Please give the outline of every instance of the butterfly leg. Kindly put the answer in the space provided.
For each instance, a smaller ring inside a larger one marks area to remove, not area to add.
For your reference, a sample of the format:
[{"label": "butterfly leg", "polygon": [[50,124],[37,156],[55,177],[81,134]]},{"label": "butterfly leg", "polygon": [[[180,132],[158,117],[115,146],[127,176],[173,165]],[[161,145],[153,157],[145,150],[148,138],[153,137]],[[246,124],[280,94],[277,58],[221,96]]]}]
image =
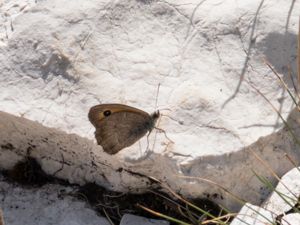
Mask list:
[{"label": "butterfly leg", "polygon": [[149,150],[149,137],[151,133],[151,131],[149,131],[147,135],[147,145],[145,153],[146,156]]},{"label": "butterfly leg", "polygon": [[153,127],[160,132],[164,133],[164,135],[166,138],[167,139],[172,143],[174,143],[174,141],[167,136],[166,131],[160,128],[157,127]]}]

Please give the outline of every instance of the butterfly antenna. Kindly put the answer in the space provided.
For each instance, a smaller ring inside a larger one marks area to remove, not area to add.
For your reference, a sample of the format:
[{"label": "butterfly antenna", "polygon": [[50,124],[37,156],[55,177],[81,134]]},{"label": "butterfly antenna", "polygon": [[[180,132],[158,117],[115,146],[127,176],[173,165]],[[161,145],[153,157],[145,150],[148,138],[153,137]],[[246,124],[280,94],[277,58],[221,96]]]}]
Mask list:
[{"label": "butterfly antenna", "polygon": [[157,89],[156,97],[155,104],[155,112],[157,110],[158,104],[158,98],[160,86],[160,84],[159,82]]}]

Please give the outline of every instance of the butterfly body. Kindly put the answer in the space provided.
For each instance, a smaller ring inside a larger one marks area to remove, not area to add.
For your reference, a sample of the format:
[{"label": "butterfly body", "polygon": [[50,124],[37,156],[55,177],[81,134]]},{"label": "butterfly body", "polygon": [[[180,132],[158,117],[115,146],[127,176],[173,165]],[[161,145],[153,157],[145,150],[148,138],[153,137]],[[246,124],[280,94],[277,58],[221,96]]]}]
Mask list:
[{"label": "butterfly body", "polygon": [[88,115],[90,121],[94,126],[96,128],[95,135],[98,144],[102,146],[105,151],[110,154],[114,154],[120,151],[120,150],[133,144],[147,133],[151,131],[154,127],[156,122],[159,117],[159,111],[155,112],[151,115],[143,111],[136,108],[125,105],[119,104],[100,104],[102,105],[97,105],[91,108]]}]

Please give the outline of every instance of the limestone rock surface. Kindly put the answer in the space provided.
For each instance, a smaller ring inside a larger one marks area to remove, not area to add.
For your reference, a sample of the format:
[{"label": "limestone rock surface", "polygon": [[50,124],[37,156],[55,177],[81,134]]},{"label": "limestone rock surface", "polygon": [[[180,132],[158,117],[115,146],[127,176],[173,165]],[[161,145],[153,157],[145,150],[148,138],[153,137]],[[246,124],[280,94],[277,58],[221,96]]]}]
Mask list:
[{"label": "limestone rock surface", "polygon": [[[92,105],[104,103],[122,103],[140,108],[150,113],[156,109],[155,100],[163,115],[158,125],[174,143],[170,142],[162,132],[153,132],[149,138],[150,148],[153,154],[145,158],[146,138],[114,156],[105,155],[99,147],[92,147],[92,143],[77,137],[66,147],[88,146],[76,152],[73,160],[71,151],[67,150],[69,159],[84,163],[88,156],[95,155],[118,168],[127,168],[161,179],[185,196],[208,197],[232,209],[238,210],[241,205],[216,186],[198,179],[203,178],[212,180],[244,199],[254,204],[261,203],[270,193],[252,172],[271,178],[271,173],[259,159],[267,163],[280,176],[293,167],[284,155],[289,154],[296,163],[300,162],[299,147],[274,110],[257,91],[258,90],[274,105],[294,130],[295,136],[299,136],[299,116],[288,95],[264,61],[268,61],[290,88],[294,88],[289,73],[296,74],[296,50],[297,30],[300,7],[299,1],[291,3],[284,0],[218,1],[164,1],[148,0],[110,1],[91,1],[44,0],[40,1],[20,1],[15,4],[5,1],[0,2],[0,69],[0,110],[30,119],[51,127],[92,139],[94,130],[87,118],[87,112]],[[60,171],[69,180],[80,183],[98,179],[99,173],[91,173],[75,163],[79,169]],[[12,144],[18,146],[24,158],[28,142],[22,146],[20,140],[28,140],[25,136],[19,135],[17,126],[14,133],[6,133],[1,129],[1,145]],[[145,183],[125,173],[114,178],[110,173],[108,177],[113,184],[126,183],[113,189],[127,190],[129,184],[135,184],[138,188],[146,187]],[[47,172],[56,171],[62,161],[56,164],[42,157],[50,154],[50,150],[42,151],[33,151]],[[9,153],[6,148],[1,148],[1,168],[6,167],[21,155]],[[59,137],[54,131],[55,140],[51,144],[55,157],[59,158],[59,149],[53,148]],[[36,146],[46,149],[39,138],[31,137]],[[156,99],[158,83],[161,88]],[[9,125],[3,120],[0,126]],[[28,129],[16,120],[23,129]],[[30,135],[38,133],[30,130]]]}]

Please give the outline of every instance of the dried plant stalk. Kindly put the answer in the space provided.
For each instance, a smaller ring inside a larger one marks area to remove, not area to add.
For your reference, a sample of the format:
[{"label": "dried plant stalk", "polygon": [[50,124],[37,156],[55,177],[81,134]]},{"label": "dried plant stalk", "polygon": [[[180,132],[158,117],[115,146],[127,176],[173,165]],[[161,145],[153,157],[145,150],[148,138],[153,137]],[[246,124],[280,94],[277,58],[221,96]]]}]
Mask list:
[{"label": "dried plant stalk", "polygon": [[297,63],[298,79],[298,87],[300,87],[300,18],[299,16],[298,29],[298,42],[297,57]]},{"label": "dried plant stalk", "polygon": [[3,217],[3,213],[1,209],[0,210],[0,225],[5,225]]}]

